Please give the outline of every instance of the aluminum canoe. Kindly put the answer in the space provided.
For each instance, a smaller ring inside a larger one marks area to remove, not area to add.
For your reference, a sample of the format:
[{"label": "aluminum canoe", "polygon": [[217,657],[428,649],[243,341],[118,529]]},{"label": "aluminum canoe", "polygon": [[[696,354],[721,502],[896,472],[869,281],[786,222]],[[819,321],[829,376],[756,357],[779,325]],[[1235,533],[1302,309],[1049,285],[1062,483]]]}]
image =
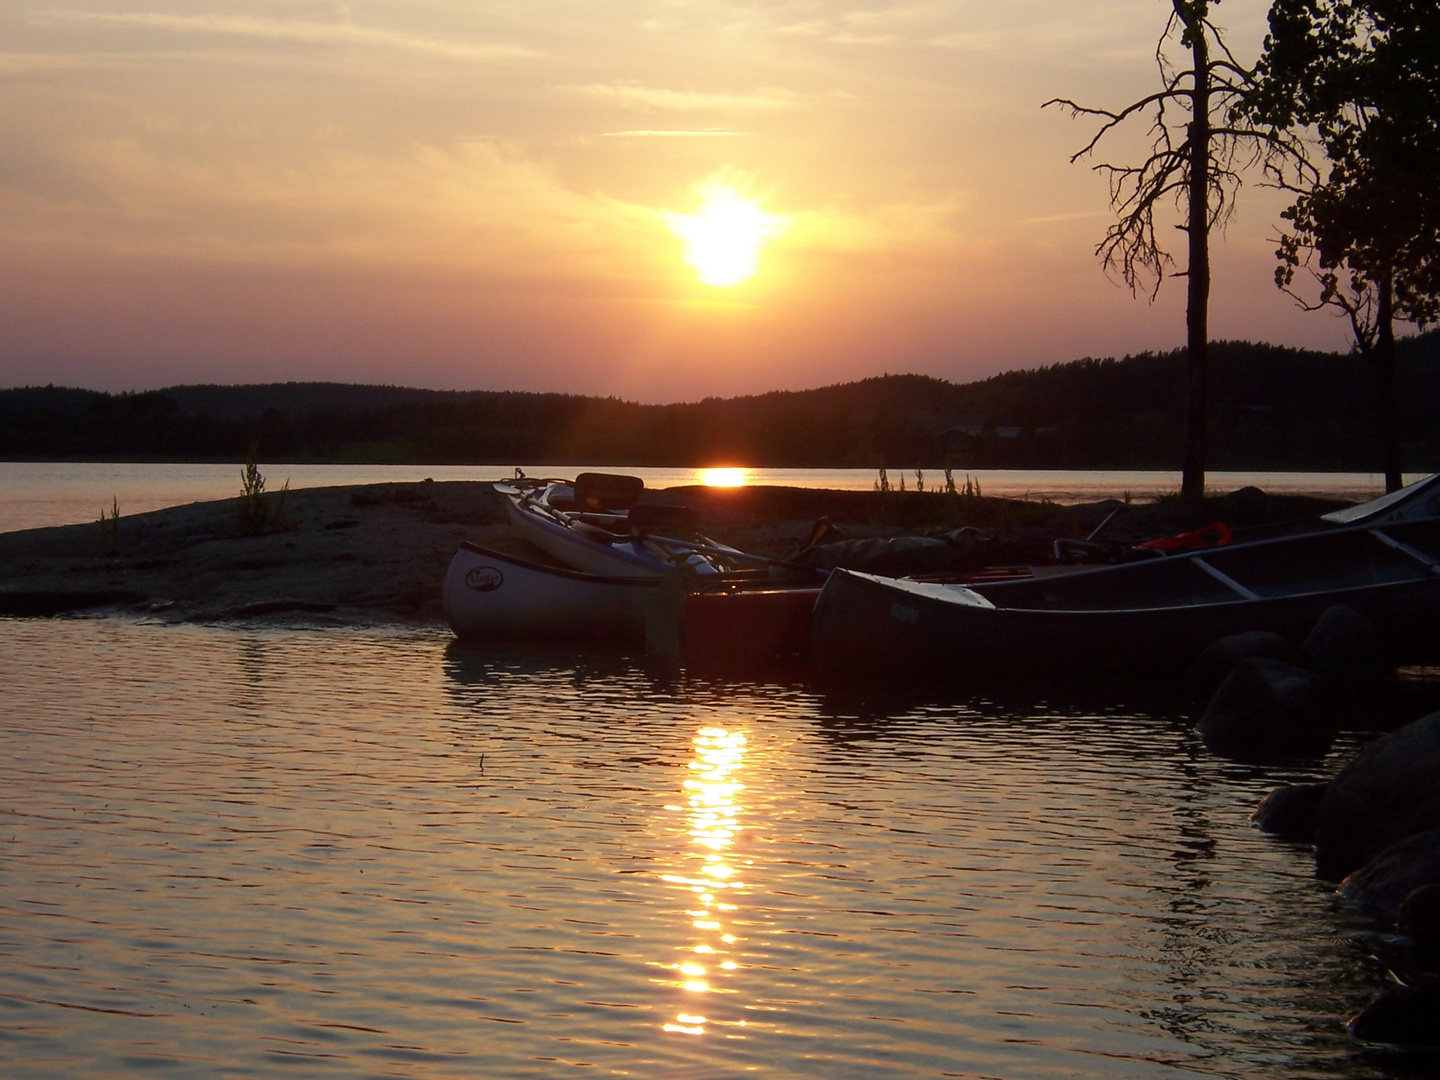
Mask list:
[{"label": "aluminum canoe", "polygon": [[1429,657],[1440,644],[1440,520],[1429,517],[1392,524],[1336,528],[1147,561],[1011,582],[951,586],[835,570],[816,601],[808,646],[811,659],[826,675],[880,680],[897,676],[1078,675],[1184,669],[1211,641],[1249,630],[1273,630],[1298,643],[1329,606],[1342,603],[1372,619],[1395,662]]}]

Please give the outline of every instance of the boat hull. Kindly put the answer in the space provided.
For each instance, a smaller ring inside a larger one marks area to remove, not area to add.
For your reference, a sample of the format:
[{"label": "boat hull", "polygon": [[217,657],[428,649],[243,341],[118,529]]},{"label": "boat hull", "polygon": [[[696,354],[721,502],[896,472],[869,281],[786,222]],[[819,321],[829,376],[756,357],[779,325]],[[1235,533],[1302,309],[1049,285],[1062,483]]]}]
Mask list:
[{"label": "boat hull", "polygon": [[678,615],[671,608],[664,581],[661,577],[601,576],[536,563],[464,542],[454,556],[444,581],[443,600],[445,616],[456,636],[466,639],[523,639],[628,644],[644,644],[661,630],[663,622],[678,623]]},{"label": "boat hull", "polygon": [[1171,672],[1185,668],[1213,640],[1251,630],[1271,630],[1298,644],[1328,607],[1340,603],[1372,619],[1395,663],[1430,657],[1440,643],[1440,524],[1433,521],[1385,528],[1341,531],[1262,542],[1188,557],[1111,567],[1028,582],[980,585],[966,593],[841,570],[832,574],[816,603],[808,648],[813,663],[829,677],[871,679],[903,674],[939,677],[1050,674],[1086,676],[1120,672]]},{"label": "boat hull", "polygon": [[739,659],[794,655],[804,652],[813,608],[821,590],[816,586],[722,589],[693,592],[685,596],[683,604],[683,640],[687,654],[702,659]]}]

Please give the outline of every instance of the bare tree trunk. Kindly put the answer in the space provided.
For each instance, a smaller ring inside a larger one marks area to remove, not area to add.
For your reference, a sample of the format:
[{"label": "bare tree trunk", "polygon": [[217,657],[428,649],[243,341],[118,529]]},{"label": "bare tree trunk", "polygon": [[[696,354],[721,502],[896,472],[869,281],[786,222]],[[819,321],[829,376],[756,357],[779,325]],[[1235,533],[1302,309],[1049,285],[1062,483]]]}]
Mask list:
[{"label": "bare tree trunk", "polygon": [[1175,10],[1185,25],[1192,52],[1194,85],[1189,130],[1188,222],[1187,369],[1187,426],[1181,488],[1182,499],[1194,500],[1203,499],[1205,483],[1208,374],[1208,300],[1210,288],[1208,199],[1210,175],[1210,66],[1205,29],[1201,22],[1206,5],[1173,0]]},{"label": "bare tree trunk", "polygon": [[1376,373],[1380,395],[1383,459],[1387,492],[1398,490],[1403,484],[1401,465],[1400,442],[1395,386],[1395,361],[1396,345],[1393,327],[1393,277],[1387,269],[1377,283],[1378,294],[1375,343],[1371,359]]}]

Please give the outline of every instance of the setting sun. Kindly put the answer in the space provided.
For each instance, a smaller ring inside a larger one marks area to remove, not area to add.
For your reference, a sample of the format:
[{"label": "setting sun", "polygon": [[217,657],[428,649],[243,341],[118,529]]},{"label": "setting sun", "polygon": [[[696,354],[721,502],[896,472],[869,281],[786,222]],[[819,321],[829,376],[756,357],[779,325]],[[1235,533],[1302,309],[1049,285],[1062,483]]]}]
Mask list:
[{"label": "setting sun", "polygon": [[746,469],[734,467],[703,468],[700,472],[701,483],[706,486],[717,487],[740,487],[746,484]]},{"label": "setting sun", "polygon": [[780,231],[782,220],[765,213],[757,203],[722,181],[712,180],[701,189],[701,206],[695,215],[670,214],[668,219],[671,230],[685,242],[684,262],[695,269],[700,282],[711,286],[726,287],[737,285],[753,277],[758,268],[760,251],[766,241]]}]

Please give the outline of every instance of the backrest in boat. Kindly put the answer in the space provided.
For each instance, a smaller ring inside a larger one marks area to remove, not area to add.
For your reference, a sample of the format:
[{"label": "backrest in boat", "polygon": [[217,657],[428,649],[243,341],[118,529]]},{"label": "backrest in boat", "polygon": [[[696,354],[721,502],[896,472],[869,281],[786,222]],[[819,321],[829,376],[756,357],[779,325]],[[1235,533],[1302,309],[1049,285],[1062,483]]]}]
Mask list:
[{"label": "backrest in boat", "polygon": [[685,506],[643,503],[632,506],[628,511],[627,520],[630,532],[635,536],[643,536],[655,532],[673,534],[691,532],[696,528],[698,516],[693,507]]},{"label": "backrest in boat", "polygon": [[626,475],[588,472],[577,475],[574,486],[575,502],[580,509],[589,511],[618,510],[629,509],[639,498],[645,485],[642,478]]}]

